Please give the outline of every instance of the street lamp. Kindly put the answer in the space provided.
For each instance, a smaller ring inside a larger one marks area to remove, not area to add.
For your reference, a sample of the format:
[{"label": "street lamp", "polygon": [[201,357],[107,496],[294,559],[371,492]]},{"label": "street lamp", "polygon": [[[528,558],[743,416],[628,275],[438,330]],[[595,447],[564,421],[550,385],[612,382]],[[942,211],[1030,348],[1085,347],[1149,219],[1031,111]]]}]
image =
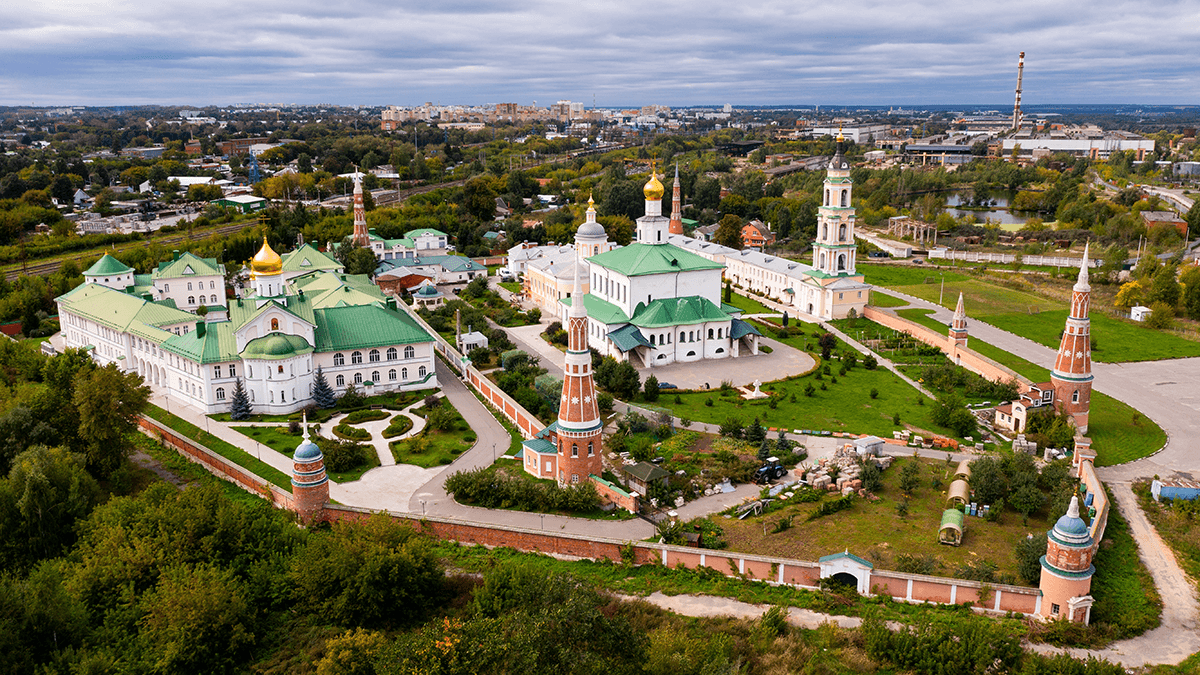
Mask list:
[{"label": "street lamp", "polygon": [[544,532],[544,520],[545,514],[539,514],[541,519],[541,528]]},{"label": "street lamp", "polygon": [[944,293],[944,273],[939,273],[941,277],[941,286],[939,294],[939,305],[942,305]]},{"label": "street lamp", "polygon": [[426,500],[422,499],[420,501],[422,508],[422,512],[423,516],[425,515],[426,511]]},{"label": "street lamp", "polygon": [[496,453],[496,444],[494,443],[492,444],[493,452],[493,462],[495,462],[497,458]]}]

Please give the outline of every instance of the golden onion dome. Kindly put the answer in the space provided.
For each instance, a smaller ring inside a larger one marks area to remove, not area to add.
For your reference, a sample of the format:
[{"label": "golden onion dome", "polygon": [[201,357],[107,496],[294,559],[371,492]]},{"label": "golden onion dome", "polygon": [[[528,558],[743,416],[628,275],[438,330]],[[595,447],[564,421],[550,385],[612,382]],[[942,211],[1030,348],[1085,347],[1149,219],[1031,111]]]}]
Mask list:
[{"label": "golden onion dome", "polygon": [[652,170],[650,180],[644,185],[644,193],[647,201],[661,201],[665,191],[663,184],[659,180],[657,174]]},{"label": "golden onion dome", "polygon": [[252,273],[260,275],[267,274],[280,274],[282,267],[282,259],[270,246],[264,234],[263,243],[261,248],[251,261],[251,269]]}]

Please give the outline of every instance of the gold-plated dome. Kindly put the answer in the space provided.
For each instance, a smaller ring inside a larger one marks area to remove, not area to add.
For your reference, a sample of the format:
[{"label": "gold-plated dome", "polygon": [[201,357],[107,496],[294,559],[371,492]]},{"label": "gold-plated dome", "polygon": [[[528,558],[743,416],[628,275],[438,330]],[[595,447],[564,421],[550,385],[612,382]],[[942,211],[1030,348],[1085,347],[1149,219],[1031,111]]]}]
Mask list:
[{"label": "gold-plated dome", "polygon": [[265,234],[263,240],[263,244],[261,248],[251,261],[251,270],[253,274],[260,275],[265,275],[280,274],[282,267],[282,258],[270,247]]},{"label": "gold-plated dome", "polygon": [[651,177],[644,187],[644,193],[647,201],[661,201],[665,191],[665,189],[652,167]]}]

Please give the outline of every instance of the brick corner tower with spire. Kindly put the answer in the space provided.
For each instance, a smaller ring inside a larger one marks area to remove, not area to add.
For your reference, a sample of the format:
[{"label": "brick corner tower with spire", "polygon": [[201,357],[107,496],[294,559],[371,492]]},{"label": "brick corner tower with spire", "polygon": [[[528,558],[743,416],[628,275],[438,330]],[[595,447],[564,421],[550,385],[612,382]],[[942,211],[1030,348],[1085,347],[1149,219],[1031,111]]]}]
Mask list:
[{"label": "brick corner tower with spire", "polygon": [[968,329],[963,295],[960,291],[957,304],[949,330],[949,336],[955,347],[965,348],[968,344]]},{"label": "brick corner tower with spire", "polygon": [[1089,307],[1090,301],[1090,287],[1088,273],[1088,244],[1085,250],[1077,282],[1073,287],[1070,314],[1067,321],[1051,378],[1055,394],[1056,407],[1071,418],[1079,434],[1087,434],[1092,381]]},{"label": "brick corner tower with spire", "polygon": [[353,242],[358,246],[366,248],[370,246],[369,235],[365,214],[365,210],[361,178],[356,168],[354,180],[353,201]]},{"label": "brick corner tower with spire", "polygon": [[589,480],[589,476],[600,476],[602,472],[601,454],[602,431],[592,370],[591,354],[587,343],[588,319],[580,275],[582,261],[577,254],[573,290],[567,324],[568,342],[564,368],[564,380],[554,440],[557,452],[558,484],[572,485]]},{"label": "brick corner tower with spire", "polygon": [[678,169],[678,165],[676,162],[673,189],[673,203],[668,228],[668,233],[681,235],[684,233],[683,228],[681,204],[681,186]]},{"label": "brick corner tower with spire", "polygon": [[310,438],[305,414],[302,424],[303,437],[293,456],[292,495],[294,509],[303,523],[308,524],[322,520],[324,508],[329,500],[329,485],[321,450]]}]

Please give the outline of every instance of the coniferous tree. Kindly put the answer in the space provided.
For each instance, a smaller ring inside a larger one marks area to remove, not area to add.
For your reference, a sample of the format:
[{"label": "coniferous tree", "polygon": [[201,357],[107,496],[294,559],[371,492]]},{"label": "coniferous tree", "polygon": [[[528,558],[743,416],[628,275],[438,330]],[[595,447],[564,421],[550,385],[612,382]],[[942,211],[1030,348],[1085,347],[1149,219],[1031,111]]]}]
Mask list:
[{"label": "coniferous tree", "polygon": [[318,366],[314,379],[313,394],[313,399],[314,403],[318,408],[325,409],[334,407],[336,400],[335,395],[326,378],[323,373],[322,367]]},{"label": "coniferous tree", "polygon": [[235,421],[248,419],[251,414],[251,405],[247,394],[239,377],[236,381],[232,396],[230,415],[230,419]]}]

